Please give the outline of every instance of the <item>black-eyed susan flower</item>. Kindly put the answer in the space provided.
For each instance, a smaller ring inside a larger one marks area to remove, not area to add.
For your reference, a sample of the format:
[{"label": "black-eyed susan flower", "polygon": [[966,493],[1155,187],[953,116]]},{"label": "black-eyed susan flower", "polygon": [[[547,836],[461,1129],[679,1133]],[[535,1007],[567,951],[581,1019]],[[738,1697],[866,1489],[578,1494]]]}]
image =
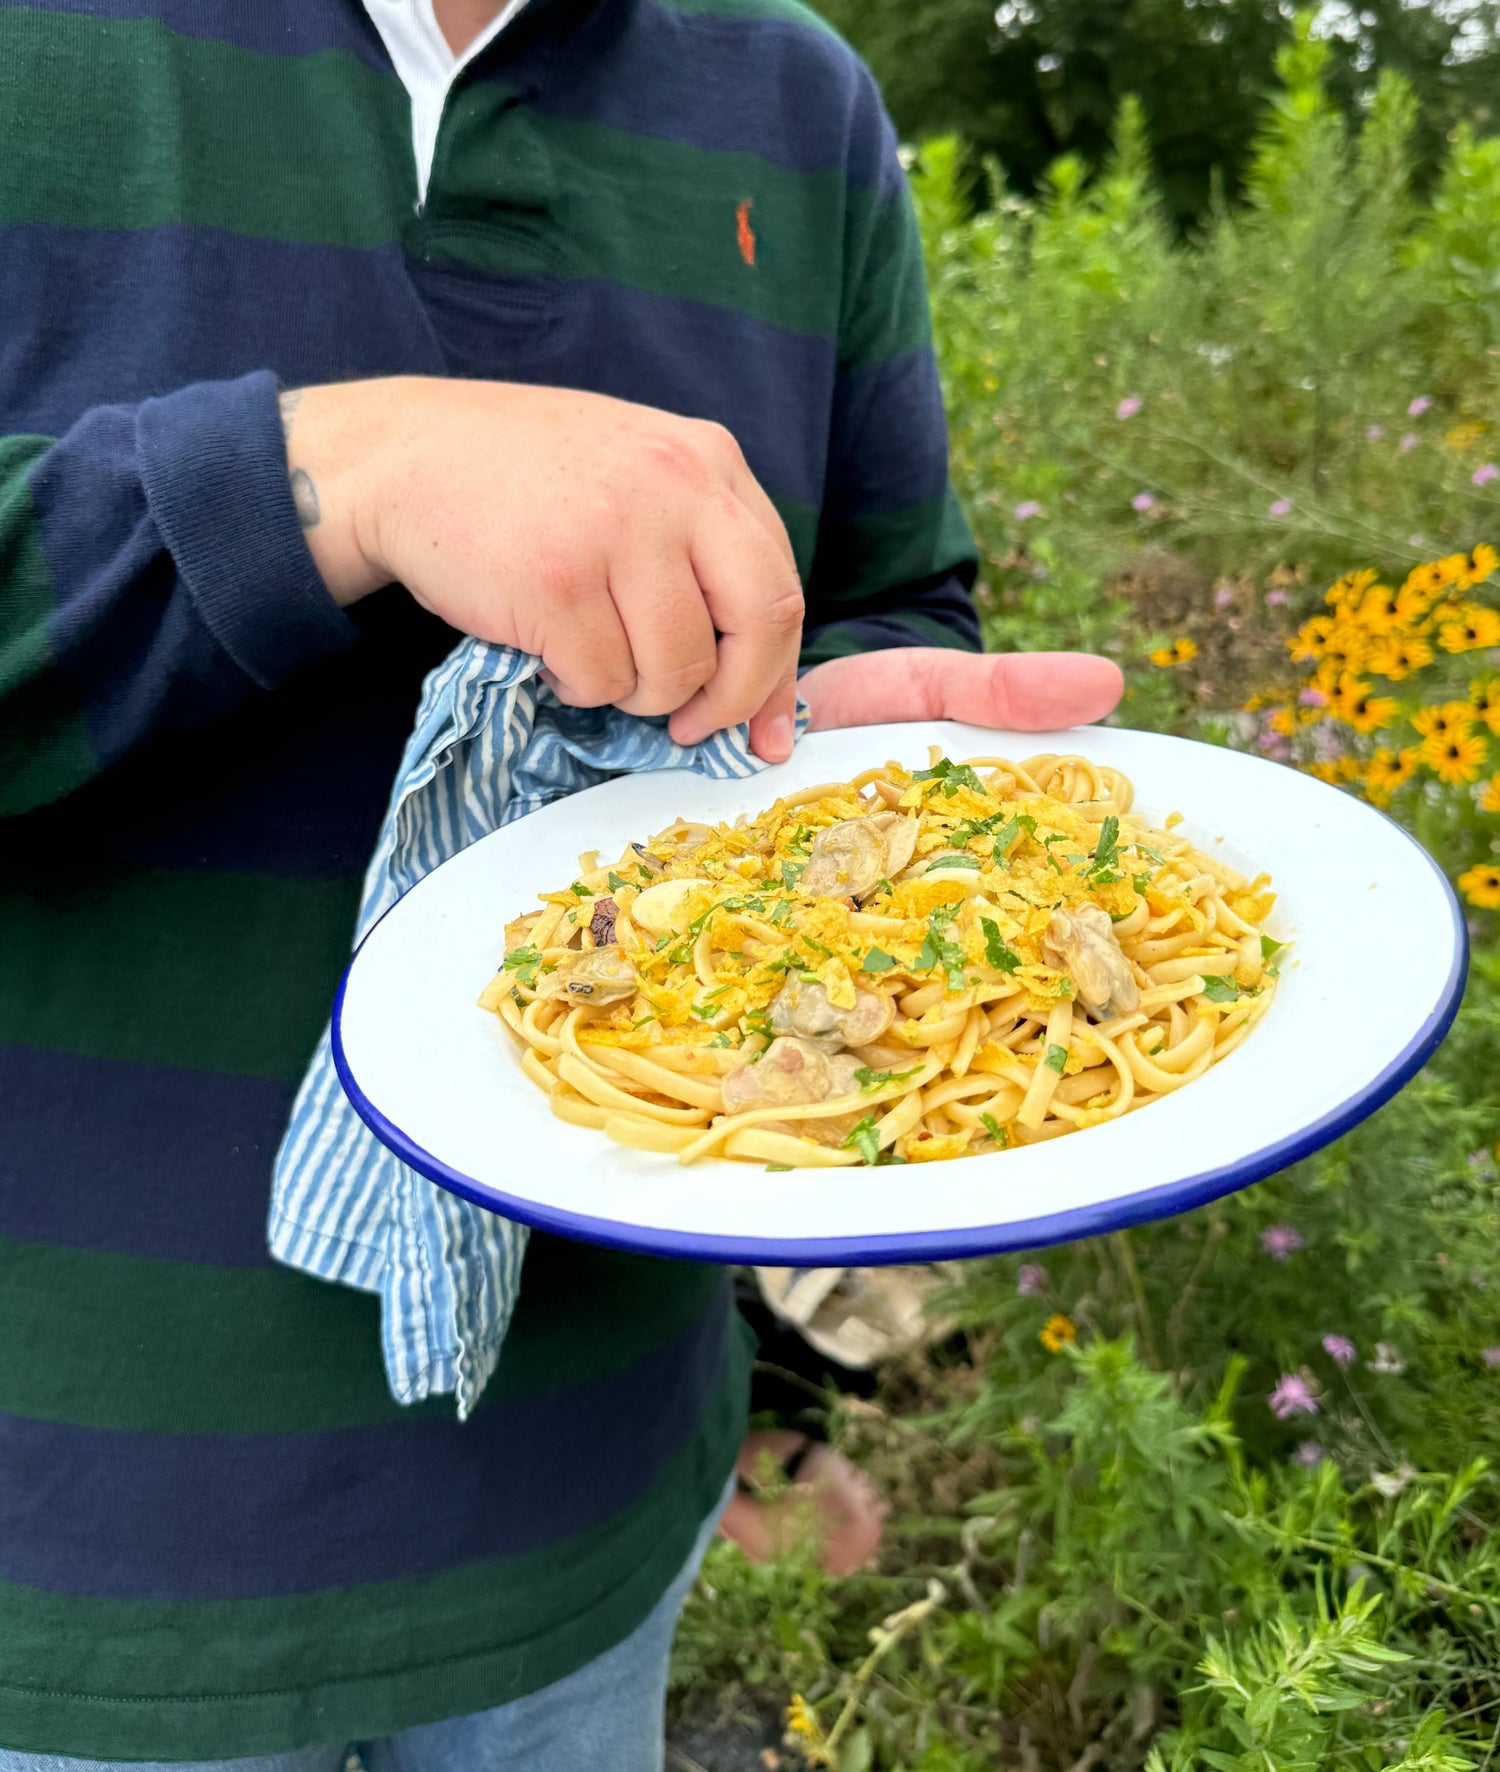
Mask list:
[{"label": "black-eyed susan flower", "polygon": [[1389,724],[1399,710],[1395,699],[1376,695],[1372,685],[1357,676],[1343,675],[1329,700],[1329,713],[1363,734],[1369,734]]},{"label": "black-eyed susan flower", "polygon": [[1435,562],[1417,566],[1410,571],[1398,595],[1419,604],[1422,609],[1428,607],[1443,590],[1447,582],[1442,572],[1440,563]]},{"label": "black-eyed susan flower", "polygon": [[1500,568],[1500,551],[1489,544],[1483,543],[1475,547],[1470,556],[1469,569],[1462,588],[1467,588],[1486,581]]},{"label": "black-eyed susan flower", "polygon": [[1477,604],[1464,605],[1458,619],[1442,624],[1439,631],[1439,643],[1446,652],[1457,653],[1500,645],[1500,613]]},{"label": "black-eyed susan flower", "polygon": [[1422,708],[1412,716],[1411,725],[1425,739],[1446,739],[1467,736],[1472,730],[1476,712],[1468,702],[1451,701]]},{"label": "black-eyed susan flower", "polygon": [[1477,804],[1480,811],[1492,814],[1500,815],[1500,773],[1495,773],[1485,785],[1477,798]]},{"label": "black-eyed susan flower", "polygon": [[1296,718],[1291,707],[1287,705],[1279,705],[1272,707],[1263,717],[1266,728],[1284,737],[1290,737],[1295,732],[1297,723]]},{"label": "black-eyed susan flower", "polygon": [[1432,646],[1421,636],[1396,631],[1382,636],[1372,643],[1364,667],[1369,673],[1387,678],[1392,681],[1400,681],[1431,663],[1434,655]]},{"label": "black-eyed susan flower", "polygon": [[1476,680],[1470,684],[1470,699],[1474,718],[1487,726],[1492,733],[1500,737],[1500,678]]},{"label": "black-eyed susan flower", "polygon": [[1170,646],[1157,649],[1149,654],[1150,661],[1159,667],[1168,668],[1189,662],[1198,656],[1198,645],[1190,638],[1182,637],[1173,641]]},{"label": "black-eyed susan flower", "polygon": [[1472,904],[1483,909],[1500,909],[1500,867],[1492,864],[1480,864],[1469,869],[1458,878],[1458,886]]},{"label": "black-eyed susan flower", "polygon": [[1050,1352],[1057,1353],[1066,1345],[1075,1343],[1077,1339],[1077,1327],[1070,1318],[1064,1315],[1058,1314],[1049,1318],[1039,1337],[1043,1346]]},{"label": "black-eyed susan flower", "polygon": [[1476,780],[1485,761],[1486,745],[1482,737],[1471,733],[1466,736],[1428,737],[1418,749],[1419,759],[1446,785],[1462,785]]},{"label": "black-eyed susan flower", "polygon": [[1404,751],[1399,755],[1382,746],[1372,754],[1365,767],[1363,784],[1366,795],[1377,805],[1387,805],[1393,796],[1414,774],[1418,759],[1415,750]]},{"label": "black-eyed susan flower", "polygon": [[1294,661],[1317,662],[1322,659],[1332,638],[1339,631],[1340,623],[1336,616],[1315,616],[1308,619],[1285,643]]},{"label": "black-eyed susan flower", "polygon": [[1402,625],[1403,620],[1398,603],[1398,593],[1386,585],[1376,584],[1365,592],[1349,619],[1372,635],[1383,635]]},{"label": "black-eyed susan flower", "polygon": [[1366,569],[1340,578],[1325,592],[1325,603],[1337,610],[1347,610],[1357,606],[1366,590],[1375,583],[1378,575],[1374,569]]}]

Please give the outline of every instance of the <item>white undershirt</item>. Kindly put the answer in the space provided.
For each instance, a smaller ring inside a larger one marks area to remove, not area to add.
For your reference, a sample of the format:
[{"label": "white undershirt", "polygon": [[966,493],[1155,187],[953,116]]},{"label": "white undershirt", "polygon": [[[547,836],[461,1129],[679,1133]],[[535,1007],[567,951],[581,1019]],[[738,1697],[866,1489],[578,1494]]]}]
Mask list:
[{"label": "white undershirt", "polygon": [[365,0],[366,8],[381,37],[410,98],[419,205],[425,198],[441,119],[448,91],[459,72],[503,30],[523,8],[528,0],[508,0],[496,18],[458,56],[453,53],[436,19],[432,0]]}]

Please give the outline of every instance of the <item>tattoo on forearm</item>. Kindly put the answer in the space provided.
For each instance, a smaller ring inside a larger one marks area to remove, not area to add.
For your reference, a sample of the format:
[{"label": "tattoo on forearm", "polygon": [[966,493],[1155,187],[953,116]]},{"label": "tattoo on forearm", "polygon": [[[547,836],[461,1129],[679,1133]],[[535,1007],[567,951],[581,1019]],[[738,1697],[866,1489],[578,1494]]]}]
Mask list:
[{"label": "tattoo on forearm", "polygon": [[302,390],[290,390],[280,394],[279,399],[280,417],[285,439],[289,442],[298,407],[302,398]]},{"label": "tattoo on forearm", "polygon": [[290,484],[294,504],[300,525],[304,530],[314,528],[320,521],[320,504],[314,483],[305,469],[296,468],[291,471]]}]

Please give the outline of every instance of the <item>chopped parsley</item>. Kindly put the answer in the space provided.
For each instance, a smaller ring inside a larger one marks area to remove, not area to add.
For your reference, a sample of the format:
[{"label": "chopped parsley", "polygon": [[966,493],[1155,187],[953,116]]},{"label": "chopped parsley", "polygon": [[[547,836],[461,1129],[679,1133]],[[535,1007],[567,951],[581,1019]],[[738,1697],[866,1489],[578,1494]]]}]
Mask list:
[{"label": "chopped parsley", "polygon": [[970,869],[978,871],[982,865],[981,858],[967,854],[949,853],[937,857],[930,861],[926,871],[930,872],[939,869]]},{"label": "chopped parsley", "polygon": [[637,864],[637,871],[645,881],[649,884],[655,880],[656,876],[651,869],[643,864]]},{"label": "chopped parsley", "polygon": [[998,925],[990,919],[981,917],[980,922],[986,945],[986,957],[989,964],[1007,975],[1016,972],[1022,963],[1020,956],[1005,943]]},{"label": "chopped parsley", "polygon": [[1263,960],[1269,961],[1284,948],[1285,944],[1276,941],[1262,933],[1260,940],[1260,945]]},{"label": "chopped parsley", "polygon": [[793,1165],[782,1163],[770,1163],[765,1166],[765,1172],[770,1173],[791,1172]]},{"label": "chopped parsley", "polygon": [[990,1137],[1002,1148],[1008,1147],[1009,1141],[1009,1135],[1007,1129],[999,1124],[992,1115],[985,1113],[980,1115],[980,1122]]},{"label": "chopped parsley", "polygon": [[628,882],[612,870],[608,873],[607,880],[609,888],[613,891],[618,891],[627,886]]},{"label": "chopped parsley", "polygon": [[805,868],[805,864],[800,862],[782,861],[780,868],[781,876],[784,887],[788,890],[794,890]]},{"label": "chopped parsley", "polygon": [[770,923],[778,927],[786,927],[792,918],[793,906],[787,900],[781,900],[772,909],[769,916]]},{"label": "chopped parsley", "polygon": [[692,942],[684,941],[668,953],[668,959],[670,964],[688,964],[692,958]]},{"label": "chopped parsley", "polygon": [[529,988],[535,987],[538,970],[542,963],[542,954],[530,944],[518,948],[505,957],[503,969],[515,972],[521,983]]},{"label": "chopped parsley", "polygon": [[1102,821],[1099,839],[1085,877],[1095,884],[1112,884],[1122,879],[1118,853],[1119,819],[1114,815],[1109,815]]},{"label": "chopped parsley", "polygon": [[944,756],[932,768],[913,773],[913,782],[933,782],[940,785],[946,797],[953,798],[960,787],[968,788],[979,795],[984,792],[983,785],[971,766],[962,764],[956,765]]},{"label": "chopped parsley", "polygon": [[1231,975],[1204,975],[1204,994],[1210,1001],[1218,1003],[1228,1003],[1238,1000],[1241,996],[1259,994],[1259,987],[1255,987],[1247,992],[1237,985]]},{"label": "chopped parsley", "polygon": [[580,898],[586,898],[594,896],[592,890],[580,881],[575,881],[569,886],[569,891]]},{"label": "chopped parsley", "polygon": [[725,1048],[733,1044],[727,1031],[717,1034],[707,1042],[708,1047]]},{"label": "chopped parsley", "polygon": [[878,1162],[881,1152],[875,1114],[871,1113],[862,1118],[852,1129],[839,1148],[856,1150],[865,1164],[874,1165]]},{"label": "chopped parsley", "polygon": [[994,846],[997,850],[1007,845],[1018,834],[1019,828],[1014,819],[1009,819],[1003,810],[987,817],[966,819],[956,826],[951,834],[955,844],[965,845],[973,838],[996,833]]},{"label": "chopped parsley", "polygon": [[1051,1044],[1047,1049],[1044,1061],[1047,1067],[1051,1069],[1059,1075],[1064,1073],[1068,1057],[1068,1050],[1066,1046]]},{"label": "chopped parsley", "polygon": [[868,974],[878,973],[894,968],[898,963],[894,958],[877,947],[872,947],[866,955],[860,965],[860,970]]},{"label": "chopped parsley", "polygon": [[1059,843],[1069,840],[1068,833],[1053,833],[1042,839],[1043,846],[1049,848],[1053,845]]},{"label": "chopped parsley", "polygon": [[1131,846],[1136,852],[1144,856],[1155,864],[1164,865],[1164,858],[1161,853],[1149,846],[1139,842],[1134,842]]},{"label": "chopped parsley", "polygon": [[916,970],[931,971],[941,966],[945,972],[948,990],[964,989],[963,952],[959,944],[947,938],[946,930],[960,907],[949,905],[937,907],[929,916],[927,933],[914,962]]},{"label": "chopped parsley", "polygon": [[883,1071],[865,1067],[858,1068],[855,1073],[855,1077],[862,1091],[869,1091],[883,1087],[890,1083],[900,1082],[917,1074],[922,1069],[919,1065],[904,1071]]},{"label": "chopped parsley", "polygon": [[875,883],[875,885],[871,890],[872,895],[877,894],[884,894],[889,895],[892,891],[892,884],[889,879],[883,878]]},{"label": "chopped parsley", "polygon": [[1049,851],[1046,857],[1047,864],[1055,872],[1059,875],[1063,874],[1064,870],[1058,863],[1054,855]]},{"label": "chopped parsley", "polygon": [[1132,877],[1132,886],[1137,895],[1144,897],[1150,881],[1150,874],[1143,872]]}]

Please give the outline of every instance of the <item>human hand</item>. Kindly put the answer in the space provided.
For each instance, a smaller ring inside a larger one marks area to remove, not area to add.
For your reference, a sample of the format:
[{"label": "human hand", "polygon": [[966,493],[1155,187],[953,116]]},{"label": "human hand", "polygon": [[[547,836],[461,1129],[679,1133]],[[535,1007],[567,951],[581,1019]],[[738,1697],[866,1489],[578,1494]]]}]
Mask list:
[{"label": "human hand", "polygon": [[832,660],[806,672],[797,688],[810,709],[810,729],[858,726],[873,723],[948,719],[984,727],[1045,731],[1100,720],[1117,705],[1123,688],[1123,674],[1113,662],[1091,654],[1055,653],[977,655],[938,648],[899,648]]},{"label": "human hand", "polygon": [[[807,1436],[793,1430],[774,1428],[749,1432],[735,1464],[743,1483],[731,1500],[720,1523],[719,1533],[737,1544],[753,1562],[766,1562],[801,1542],[810,1542],[824,1568],[833,1575],[846,1575],[872,1563],[879,1549],[888,1507],[869,1477],[838,1451],[825,1444],[809,1444]],[[783,1460],[801,1454],[794,1483],[766,1497],[753,1492],[765,1480],[767,1463],[773,1473]]]},{"label": "human hand", "polygon": [[792,751],[796,663],[804,605],[786,530],[723,427],[584,392],[462,380],[394,378],[302,389],[281,396],[294,498],[312,555],[332,595],[345,606],[393,580],[455,629],[541,656],[551,686],[569,706],[616,705],[635,715],[669,714],[672,738],[685,745],[749,720],[752,744],[770,762]]}]

